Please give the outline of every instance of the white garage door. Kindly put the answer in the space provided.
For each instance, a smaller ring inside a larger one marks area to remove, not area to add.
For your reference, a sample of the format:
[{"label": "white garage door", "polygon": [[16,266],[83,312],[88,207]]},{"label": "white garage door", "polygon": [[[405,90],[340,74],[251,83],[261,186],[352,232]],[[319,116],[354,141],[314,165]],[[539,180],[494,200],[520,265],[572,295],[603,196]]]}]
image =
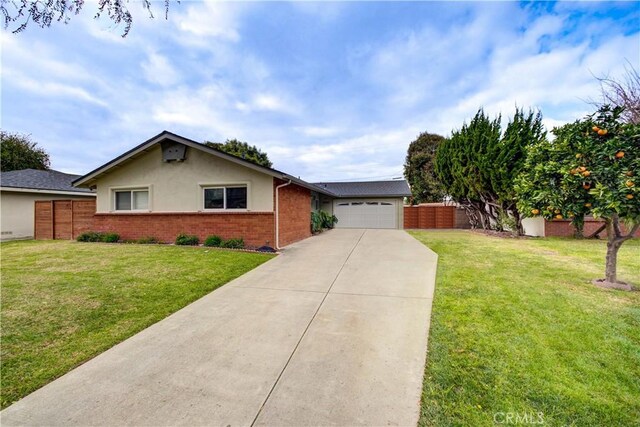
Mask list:
[{"label": "white garage door", "polygon": [[392,200],[357,199],[353,200],[334,200],[334,214],[338,219],[337,228],[397,228],[397,202]]}]

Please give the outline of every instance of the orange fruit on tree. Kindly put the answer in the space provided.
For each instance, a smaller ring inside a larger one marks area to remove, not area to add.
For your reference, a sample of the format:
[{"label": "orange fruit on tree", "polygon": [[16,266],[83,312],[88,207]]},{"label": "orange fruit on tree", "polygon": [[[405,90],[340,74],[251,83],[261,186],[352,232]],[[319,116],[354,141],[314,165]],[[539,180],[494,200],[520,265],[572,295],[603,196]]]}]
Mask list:
[{"label": "orange fruit on tree", "polygon": [[560,214],[559,214],[554,217],[557,219],[561,219],[564,217]]},{"label": "orange fruit on tree", "polygon": [[592,129],[594,132],[598,132],[600,129],[599,130],[598,126],[593,126]]},{"label": "orange fruit on tree", "polygon": [[624,174],[628,177],[632,177],[634,175],[632,171],[628,171]]},{"label": "orange fruit on tree", "polygon": [[590,183],[584,183],[583,186],[584,189],[586,190],[590,189],[591,185]]},{"label": "orange fruit on tree", "polygon": [[578,158],[578,159],[583,157],[584,156],[580,153],[577,153],[575,157]]},{"label": "orange fruit on tree", "polygon": [[577,168],[577,171],[582,172],[583,172],[587,169],[585,168],[587,167],[581,166]]},{"label": "orange fruit on tree", "polygon": [[624,151],[618,151],[615,155],[616,158],[620,159],[624,157],[625,155]]},{"label": "orange fruit on tree", "polygon": [[603,136],[607,134],[609,132],[605,129],[601,129],[597,131],[598,135]]},{"label": "orange fruit on tree", "polygon": [[585,203],[584,206],[588,208],[591,208],[592,206],[592,204],[590,203]]},{"label": "orange fruit on tree", "polygon": [[557,209],[553,212],[556,214],[560,214],[561,211]]},{"label": "orange fruit on tree", "polygon": [[532,209],[531,212],[534,215],[538,215],[540,213],[539,209]]},{"label": "orange fruit on tree", "polygon": [[633,187],[634,185],[635,184],[631,181],[630,180],[626,181],[625,185],[628,187]]},{"label": "orange fruit on tree", "polygon": [[591,172],[587,170],[583,172],[582,171],[582,175],[585,177],[586,177],[590,176]]},{"label": "orange fruit on tree", "polygon": [[634,195],[632,194],[627,194],[626,197],[629,201],[630,200],[634,198]]}]

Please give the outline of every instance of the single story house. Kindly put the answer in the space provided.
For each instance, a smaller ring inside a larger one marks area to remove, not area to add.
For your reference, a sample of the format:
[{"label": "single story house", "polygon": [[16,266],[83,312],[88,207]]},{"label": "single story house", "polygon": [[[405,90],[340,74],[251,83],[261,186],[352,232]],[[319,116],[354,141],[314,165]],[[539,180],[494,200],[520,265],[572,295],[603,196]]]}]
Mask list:
[{"label": "single story house", "polygon": [[0,173],[0,240],[29,239],[34,238],[34,202],[38,200],[65,200],[74,199],[78,200],[95,199],[95,195],[90,189],[73,187],[72,182],[80,176],[68,174],[53,170],[45,170],[26,169]]},{"label": "single story house", "polygon": [[90,228],[96,231],[109,231],[118,233],[124,240],[151,236],[170,243],[181,233],[194,234],[202,239],[214,233],[224,238],[242,237],[249,246],[264,246],[281,247],[310,236],[310,211],[322,209],[334,214],[338,219],[337,227],[370,228],[403,228],[403,198],[410,195],[410,189],[405,180],[376,182],[322,183],[312,184],[278,170],[261,166],[167,131],[163,132],[74,181],[74,187],[96,192],[96,210]]}]

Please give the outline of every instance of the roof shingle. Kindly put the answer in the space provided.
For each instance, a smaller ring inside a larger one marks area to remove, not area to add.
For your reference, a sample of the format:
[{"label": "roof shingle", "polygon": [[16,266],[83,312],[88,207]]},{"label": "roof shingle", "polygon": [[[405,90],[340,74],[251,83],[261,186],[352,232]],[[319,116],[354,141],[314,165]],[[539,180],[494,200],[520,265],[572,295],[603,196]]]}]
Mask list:
[{"label": "roof shingle", "polygon": [[74,187],[71,182],[79,177],[79,175],[68,174],[53,170],[44,170],[26,169],[6,172],[0,172],[0,187],[58,191],[85,193],[93,193],[88,189]]},{"label": "roof shingle", "polygon": [[314,185],[329,191],[339,197],[400,197],[411,196],[411,192],[406,180],[394,180],[390,181],[377,181],[355,182],[326,182],[314,183]]}]

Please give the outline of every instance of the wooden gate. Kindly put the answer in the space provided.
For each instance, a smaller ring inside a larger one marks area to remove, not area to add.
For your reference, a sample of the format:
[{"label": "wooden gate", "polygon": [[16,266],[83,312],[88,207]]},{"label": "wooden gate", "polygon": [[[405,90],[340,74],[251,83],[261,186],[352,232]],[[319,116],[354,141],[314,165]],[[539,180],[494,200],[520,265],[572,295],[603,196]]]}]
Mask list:
[{"label": "wooden gate", "polygon": [[96,200],[54,200],[52,201],[35,201],[35,208],[34,238],[39,240],[50,239],[57,239],[65,240],[75,239],[80,233],[91,230],[91,227],[96,208]]}]

